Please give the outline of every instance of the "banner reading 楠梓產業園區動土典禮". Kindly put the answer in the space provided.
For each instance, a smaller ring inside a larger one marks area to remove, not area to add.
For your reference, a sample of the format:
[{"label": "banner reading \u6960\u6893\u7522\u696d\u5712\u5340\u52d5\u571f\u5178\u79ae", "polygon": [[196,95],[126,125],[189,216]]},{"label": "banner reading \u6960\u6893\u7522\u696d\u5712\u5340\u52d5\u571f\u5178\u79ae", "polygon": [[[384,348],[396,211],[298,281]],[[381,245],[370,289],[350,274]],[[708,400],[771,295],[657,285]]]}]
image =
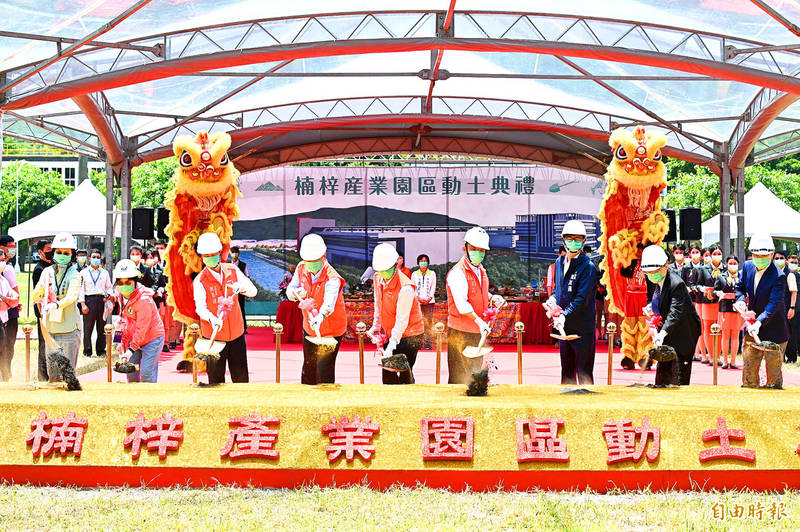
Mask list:
[{"label": "banner reading \u6960\u6893\u7522\u696d\u5712\u5340\u52d5\u571f\u5178\u79ae", "polygon": [[537,280],[530,266],[553,261],[560,243],[560,228],[567,219],[576,218],[583,220],[589,233],[588,244],[596,249],[597,224],[596,218],[606,183],[600,178],[548,167],[517,165],[434,167],[427,165],[390,167],[292,166],[267,169],[242,175],[239,186],[244,197],[239,199],[241,218],[234,226],[234,240],[252,243],[277,244],[282,241],[293,247],[308,232],[320,233],[328,244],[328,260],[335,265],[363,270],[369,263],[372,248],[380,242],[391,242],[404,254],[409,265],[414,265],[418,254],[429,254],[432,265],[442,265],[460,259],[463,234],[468,227],[478,225],[486,228],[491,237],[492,250],[503,257],[508,266],[495,283],[517,285]]}]

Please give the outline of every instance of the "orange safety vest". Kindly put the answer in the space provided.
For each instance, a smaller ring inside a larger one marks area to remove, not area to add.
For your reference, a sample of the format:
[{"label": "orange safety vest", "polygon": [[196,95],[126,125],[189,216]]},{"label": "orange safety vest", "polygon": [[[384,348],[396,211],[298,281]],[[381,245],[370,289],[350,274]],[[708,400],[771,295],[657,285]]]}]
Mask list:
[{"label": "orange safety vest", "polygon": [[[226,294],[225,288],[238,280],[235,266],[231,264],[221,263],[222,283],[221,285],[208,268],[204,268],[200,275],[200,282],[206,291],[206,304],[209,311],[214,315],[218,315],[218,298],[231,295],[232,291],[228,289]],[[238,338],[244,334],[244,321],[238,299],[234,297],[234,303],[228,315],[223,320],[222,328],[218,332],[215,339],[222,341],[230,341]],[[213,328],[207,320],[200,320],[201,330],[203,338],[209,339],[213,333]]]},{"label": "orange safety vest", "polygon": [[[389,337],[396,321],[398,299],[401,289],[406,286],[410,286],[415,290],[415,286],[407,276],[398,270],[393,277],[384,287],[381,282],[382,278],[379,274],[375,274],[373,284],[376,304],[378,305],[378,313],[382,327]],[[419,302],[414,291],[412,307],[408,323],[402,337],[416,336],[424,333],[424,323]]]},{"label": "orange safety vest", "polygon": [[[339,279],[340,285],[335,306],[333,312],[324,319],[320,327],[320,336],[325,337],[336,337],[345,334],[347,327],[347,321],[343,294],[344,280],[329,263],[325,260],[323,267],[320,271],[316,280],[312,282],[311,272],[306,268],[305,262],[298,263],[296,272],[299,277],[300,285],[306,292],[308,298],[313,299],[318,310],[323,305],[325,284],[331,279]],[[307,310],[303,310],[303,327],[307,335],[316,336],[315,331],[310,327],[309,322],[311,315]]]},{"label": "orange safety vest", "polygon": [[[462,257],[460,261],[452,268],[448,274],[448,280],[451,273],[458,268],[462,270],[466,278],[468,286],[468,290],[467,299],[477,315],[482,318],[483,313],[489,305],[489,298],[488,289],[489,281],[485,270],[481,265],[480,270],[481,277],[480,282],[472,269],[467,263],[466,257]],[[462,315],[457,308],[452,295],[449,282],[446,282],[448,299],[447,303],[448,309],[448,327],[465,332],[479,333],[480,331],[474,320],[466,315]]]}]

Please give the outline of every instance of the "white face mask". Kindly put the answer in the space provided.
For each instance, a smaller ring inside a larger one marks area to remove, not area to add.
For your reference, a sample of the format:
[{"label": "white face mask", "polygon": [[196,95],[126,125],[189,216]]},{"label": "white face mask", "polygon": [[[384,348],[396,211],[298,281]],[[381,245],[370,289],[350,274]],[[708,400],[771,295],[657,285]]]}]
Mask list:
[{"label": "white face mask", "polygon": [[728,270],[732,273],[736,273],[738,270],[738,264],[729,264],[728,266]]},{"label": "white face mask", "polygon": [[797,270],[798,268],[798,264],[796,263],[788,263],[788,268],[793,272]]},{"label": "white face mask", "polygon": [[7,261],[6,260],[2,260],[1,262],[0,260],[0,271],[2,271],[5,267],[7,263]]}]

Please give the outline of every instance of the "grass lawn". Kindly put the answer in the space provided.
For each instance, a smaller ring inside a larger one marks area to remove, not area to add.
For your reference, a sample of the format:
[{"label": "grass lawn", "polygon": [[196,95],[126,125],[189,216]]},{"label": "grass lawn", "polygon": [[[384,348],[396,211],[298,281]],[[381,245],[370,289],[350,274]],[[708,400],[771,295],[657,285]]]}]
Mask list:
[{"label": "grass lawn", "polygon": [[[641,492],[607,494],[528,492],[454,493],[424,488],[374,491],[362,486],[343,489],[272,490],[223,488],[201,490],[179,489],[77,489],[0,486],[0,530],[214,530],[244,529],[429,530],[488,530],[511,529],[586,531],[593,530],[756,530],[768,527],[772,530],[800,530],[799,493],[761,494],[745,492],[686,493],[682,492],[653,493]],[[731,509],[738,505],[744,508],[744,518],[714,519],[713,507],[720,503]],[[783,504],[784,513],[780,520],[769,518],[772,506]],[[751,506],[763,517],[747,517]]]}]

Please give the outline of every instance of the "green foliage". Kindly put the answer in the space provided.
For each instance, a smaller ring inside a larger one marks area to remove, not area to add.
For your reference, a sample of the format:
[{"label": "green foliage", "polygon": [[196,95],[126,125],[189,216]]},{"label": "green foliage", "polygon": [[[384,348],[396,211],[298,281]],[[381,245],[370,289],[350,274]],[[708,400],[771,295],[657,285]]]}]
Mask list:
[{"label": "green foliage", "polygon": [[19,219],[20,223],[40,214],[54,206],[62,200],[71,192],[71,188],[64,184],[58,172],[43,172],[35,166],[21,162],[12,162],[2,166],[2,185],[0,185],[0,225],[5,233],[10,226],[16,225],[16,209],[17,175],[19,171]]},{"label": "green foliage", "polygon": [[[674,177],[669,177],[665,206],[676,210],[685,207],[701,207],[703,221],[719,213],[720,192],[719,187],[719,178],[705,167],[693,165],[689,168],[685,166],[688,162],[678,166],[680,169]],[[669,165],[672,166],[672,160]]]},{"label": "green foliage", "polygon": [[[177,164],[176,158],[170,157],[161,160],[145,163],[133,168],[131,174],[132,191],[131,199],[132,207],[146,206],[157,207],[164,204],[166,194],[173,186],[172,177]],[[106,176],[104,172],[92,171],[90,177],[95,187],[104,194],[106,190]],[[119,194],[115,193],[115,204],[119,202]]]}]

